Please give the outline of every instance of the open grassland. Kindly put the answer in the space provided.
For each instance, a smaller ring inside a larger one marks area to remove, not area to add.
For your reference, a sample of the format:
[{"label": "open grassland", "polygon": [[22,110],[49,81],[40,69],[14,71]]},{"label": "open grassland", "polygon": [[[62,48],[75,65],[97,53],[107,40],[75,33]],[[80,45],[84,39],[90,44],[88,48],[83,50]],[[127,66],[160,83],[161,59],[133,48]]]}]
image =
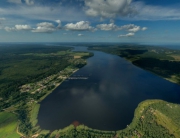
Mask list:
[{"label": "open grassland", "polygon": [[20,138],[20,135],[17,134],[17,129],[18,125],[17,116],[11,113],[4,112],[0,112],[0,138]]}]

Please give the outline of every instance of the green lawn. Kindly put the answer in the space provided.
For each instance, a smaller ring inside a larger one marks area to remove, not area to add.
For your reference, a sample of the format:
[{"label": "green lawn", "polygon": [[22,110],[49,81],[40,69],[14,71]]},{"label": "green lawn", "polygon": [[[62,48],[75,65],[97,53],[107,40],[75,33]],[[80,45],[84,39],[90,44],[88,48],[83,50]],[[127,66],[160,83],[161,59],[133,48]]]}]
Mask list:
[{"label": "green lawn", "polygon": [[20,138],[20,134],[19,136],[16,132],[18,123],[16,115],[15,115],[11,113],[4,112],[0,112],[0,138]]}]

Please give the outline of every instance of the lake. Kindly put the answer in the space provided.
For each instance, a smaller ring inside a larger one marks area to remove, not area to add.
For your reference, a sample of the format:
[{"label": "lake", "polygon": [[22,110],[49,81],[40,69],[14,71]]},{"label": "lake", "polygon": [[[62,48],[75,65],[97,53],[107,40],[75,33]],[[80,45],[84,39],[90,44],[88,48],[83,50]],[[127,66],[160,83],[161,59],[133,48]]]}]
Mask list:
[{"label": "lake", "polygon": [[[160,99],[175,103],[180,103],[180,86],[172,83],[161,78],[151,73],[137,67],[132,64],[124,59],[118,56],[109,54],[102,52],[97,51],[93,51],[94,56],[87,60],[87,65],[82,68],[75,73],[70,77],[77,78],[84,77],[88,79],[67,79],[48,96],[42,101],[38,116],[38,123],[42,129],[52,130],[61,129],[71,124],[76,121],[87,126],[91,128],[102,130],[118,130],[123,129],[130,124],[133,118],[135,109],[139,103],[145,100],[150,99]],[[80,51],[89,51],[84,47],[75,47],[75,50]]]}]

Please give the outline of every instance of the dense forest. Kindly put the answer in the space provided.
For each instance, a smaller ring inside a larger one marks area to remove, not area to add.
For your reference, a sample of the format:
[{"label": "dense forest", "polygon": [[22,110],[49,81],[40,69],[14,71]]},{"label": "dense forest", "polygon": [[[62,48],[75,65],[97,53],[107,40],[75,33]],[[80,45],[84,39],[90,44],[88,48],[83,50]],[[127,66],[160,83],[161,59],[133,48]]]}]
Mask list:
[{"label": "dense forest", "polygon": [[[35,82],[46,77],[59,71],[71,64],[67,62],[69,57],[65,56],[52,56],[54,55],[46,56],[37,56],[34,54],[51,53],[55,53],[58,51],[70,50],[72,48],[58,47],[48,47],[36,46],[38,47],[32,46],[16,46],[6,47],[1,46],[0,49],[0,58],[1,62],[0,67],[0,85],[1,109],[2,109],[10,105],[11,105],[10,100],[13,104],[18,101],[25,98],[23,97],[28,95],[26,94],[21,94],[19,91],[19,87],[24,84],[31,82]],[[33,55],[29,55],[28,53],[33,53]]]}]

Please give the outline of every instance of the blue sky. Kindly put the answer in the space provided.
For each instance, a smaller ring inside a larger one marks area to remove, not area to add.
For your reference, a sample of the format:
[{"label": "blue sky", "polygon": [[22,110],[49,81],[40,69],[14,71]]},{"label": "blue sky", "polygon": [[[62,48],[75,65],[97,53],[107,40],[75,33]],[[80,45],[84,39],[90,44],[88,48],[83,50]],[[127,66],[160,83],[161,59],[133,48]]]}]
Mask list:
[{"label": "blue sky", "polygon": [[107,42],[150,43],[158,44],[159,43],[180,43],[180,0],[4,0],[0,2],[0,42]]}]

